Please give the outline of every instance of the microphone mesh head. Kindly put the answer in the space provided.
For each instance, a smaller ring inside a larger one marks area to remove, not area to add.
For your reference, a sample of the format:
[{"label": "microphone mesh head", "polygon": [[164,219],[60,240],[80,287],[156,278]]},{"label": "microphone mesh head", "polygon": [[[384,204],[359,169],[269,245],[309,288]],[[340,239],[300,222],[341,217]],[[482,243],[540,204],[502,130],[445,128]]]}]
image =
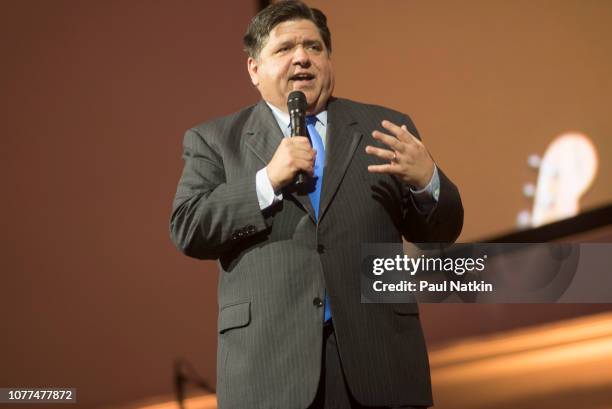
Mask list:
[{"label": "microphone mesh head", "polygon": [[288,111],[299,110],[305,112],[307,107],[307,103],[305,95],[302,91],[292,91],[288,96],[287,105]]}]

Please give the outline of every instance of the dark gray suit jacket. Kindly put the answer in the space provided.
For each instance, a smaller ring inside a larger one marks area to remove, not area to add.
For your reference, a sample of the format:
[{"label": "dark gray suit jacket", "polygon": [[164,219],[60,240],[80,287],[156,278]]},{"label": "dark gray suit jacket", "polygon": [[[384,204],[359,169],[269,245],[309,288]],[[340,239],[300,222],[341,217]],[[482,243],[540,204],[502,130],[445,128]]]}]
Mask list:
[{"label": "dark gray suit jacket", "polygon": [[342,364],[351,393],[361,403],[367,405],[432,405],[432,398],[427,353],[416,304],[361,304],[360,299],[360,252],[362,243],[401,243],[403,238],[415,242],[452,242],[459,236],[463,220],[463,210],[458,190],[439,168],[441,186],[438,205],[426,216],[416,209],[408,188],[393,176],[368,173],[367,166],[381,161],[365,153],[365,145],[381,145],[370,136],[384,118],[407,127],[414,135],[418,135],[413,123],[406,115],[382,107],[333,98],[329,101],[326,158],[318,224],[314,222],[313,211],[308,196],[285,188],[282,201],[261,212],[257,202],[255,174],[270,161],[283,136],[268,106],[263,101],[229,116],[201,124],[187,131],[184,140],[184,168],[174,200],[170,226],[172,240],[185,255],[202,259],[218,259],[220,263],[217,369],[217,389],[219,409],[245,408],[304,409],[311,403],[317,388],[321,366],[323,309],[320,302],[327,287]]}]

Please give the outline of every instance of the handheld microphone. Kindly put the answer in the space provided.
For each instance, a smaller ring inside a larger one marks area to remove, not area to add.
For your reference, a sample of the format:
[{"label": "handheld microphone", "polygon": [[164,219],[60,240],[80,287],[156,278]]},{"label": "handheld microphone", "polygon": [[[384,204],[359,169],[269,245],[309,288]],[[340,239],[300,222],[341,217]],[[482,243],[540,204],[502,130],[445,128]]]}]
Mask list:
[{"label": "handheld microphone", "polygon": [[[307,101],[303,91],[293,91],[288,95],[287,106],[290,119],[291,136],[304,136],[308,137],[308,134],[306,126],[306,117]],[[301,171],[297,174],[295,184],[299,186],[305,184],[307,179],[307,175]]]}]

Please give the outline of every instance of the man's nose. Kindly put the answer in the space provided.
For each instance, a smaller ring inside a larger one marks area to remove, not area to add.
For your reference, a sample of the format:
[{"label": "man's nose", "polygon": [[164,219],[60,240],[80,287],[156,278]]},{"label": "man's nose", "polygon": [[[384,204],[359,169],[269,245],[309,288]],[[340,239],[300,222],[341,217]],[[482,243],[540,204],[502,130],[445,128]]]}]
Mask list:
[{"label": "man's nose", "polygon": [[306,66],[310,64],[310,58],[303,46],[299,46],[295,48],[295,51],[293,55],[293,64],[299,65],[302,66]]}]

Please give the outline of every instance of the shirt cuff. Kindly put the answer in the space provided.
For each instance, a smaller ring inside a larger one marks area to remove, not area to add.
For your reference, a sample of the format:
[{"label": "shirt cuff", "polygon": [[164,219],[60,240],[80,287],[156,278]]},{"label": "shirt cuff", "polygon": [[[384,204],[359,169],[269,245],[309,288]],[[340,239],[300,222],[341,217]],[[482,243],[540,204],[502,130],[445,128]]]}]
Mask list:
[{"label": "shirt cuff", "polygon": [[410,191],[416,208],[421,212],[426,214],[430,212],[437,203],[438,201],[440,189],[440,180],[437,168],[434,164],[434,172],[427,186],[419,190],[415,190],[411,186]]},{"label": "shirt cuff", "polygon": [[268,176],[265,166],[256,173],[256,190],[259,206],[262,211],[274,203],[278,201],[282,200],[282,193],[276,194],[275,193]]}]

